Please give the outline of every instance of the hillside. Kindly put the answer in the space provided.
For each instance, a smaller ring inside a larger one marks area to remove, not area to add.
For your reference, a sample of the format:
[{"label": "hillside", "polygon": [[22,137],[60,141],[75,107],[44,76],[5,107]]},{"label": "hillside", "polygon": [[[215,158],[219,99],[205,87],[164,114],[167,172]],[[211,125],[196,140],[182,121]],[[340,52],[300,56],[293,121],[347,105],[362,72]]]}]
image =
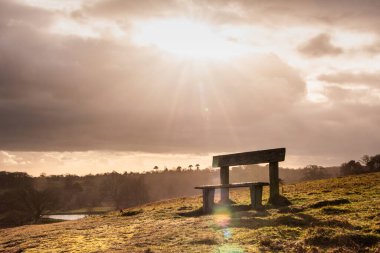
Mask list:
[{"label": "hillside", "polygon": [[[98,251],[151,252],[307,252],[379,252],[380,244],[380,172],[348,177],[307,182],[283,186],[283,193],[294,204],[286,208],[273,208],[268,206],[262,211],[248,210],[249,194],[248,190],[233,190],[230,197],[237,203],[231,209],[219,208],[214,215],[200,215],[201,196],[169,200],[145,205],[138,208],[125,210],[124,216],[117,212],[112,212],[105,215],[88,217],[82,220],[40,225],[32,225],[0,230],[0,252],[94,252]],[[267,188],[263,194],[265,204],[267,199]]]}]

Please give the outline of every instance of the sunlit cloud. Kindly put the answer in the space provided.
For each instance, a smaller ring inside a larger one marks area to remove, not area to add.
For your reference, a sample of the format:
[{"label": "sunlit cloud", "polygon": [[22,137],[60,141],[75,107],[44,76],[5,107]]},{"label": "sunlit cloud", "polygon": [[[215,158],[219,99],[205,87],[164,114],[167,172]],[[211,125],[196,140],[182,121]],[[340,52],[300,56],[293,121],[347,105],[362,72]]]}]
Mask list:
[{"label": "sunlit cloud", "polygon": [[332,34],[332,42],[338,46],[347,49],[363,48],[364,47],[372,44],[376,42],[378,36],[374,33],[364,32],[363,33],[350,31],[341,29],[342,30],[335,30]]},{"label": "sunlit cloud", "polygon": [[324,94],[324,83],[316,80],[314,79],[312,79],[307,81],[307,99],[312,102],[317,103],[323,103],[328,101],[328,99]]},{"label": "sunlit cloud", "polygon": [[85,2],[85,0],[63,0],[65,1],[59,0],[15,0],[26,5],[44,9],[48,10],[59,11],[71,11],[80,10],[82,6],[83,2]]},{"label": "sunlit cloud", "polygon": [[239,41],[231,39],[231,36],[238,37],[240,32],[235,28],[217,28],[198,21],[181,18],[177,19],[166,19],[146,21],[139,22],[135,24],[135,28],[133,40],[137,45],[144,46],[155,46],[165,51],[179,56],[197,59],[207,58],[216,59],[223,59],[244,54],[250,52],[250,48],[246,45],[239,43]]},{"label": "sunlit cloud", "polygon": [[83,21],[79,21],[62,17],[56,20],[50,27],[50,32],[54,34],[78,36],[77,37],[98,39],[103,38],[110,39],[114,38],[116,39],[120,39],[126,36],[126,32],[121,29],[118,25],[112,22],[104,20],[94,19],[87,19]]},{"label": "sunlit cloud", "polygon": [[27,160],[21,156],[16,155],[9,152],[4,151],[0,151],[0,167],[1,165],[6,166],[16,166],[27,165],[31,164],[31,161]]}]

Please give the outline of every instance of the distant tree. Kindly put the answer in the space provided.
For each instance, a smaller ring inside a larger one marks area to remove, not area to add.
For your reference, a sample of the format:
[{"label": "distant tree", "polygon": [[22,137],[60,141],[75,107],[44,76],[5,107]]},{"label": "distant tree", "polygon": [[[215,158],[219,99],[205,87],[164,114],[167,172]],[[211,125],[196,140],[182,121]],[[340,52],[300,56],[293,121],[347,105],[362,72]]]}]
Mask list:
[{"label": "distant tree", "polygon": [[304,172],[303,179],[306,180],[314,180],[327,178],[329,177],[327,171],[324,167],[316,165],[309,165],[304,168]]},{"label": "distant tree", "polygon": [[367,166],[371,159],[370,158],[368,155],[364,155],[361,159],[360,161],[362,165]]},{"label": "distant tree", "polygon": [[200,170],[200,164],[196,164],[195,166],[197,170]]},{"label": "distant tree", "polygon": [[46,211],[50,211],[56,207],[57,203],[57,197],[54,193],[54,189],[46,189],[42,191],[39,191],[32,188],[23,189],[16,192],[15,199],[16,202],[15,209],[25,213],[28,217],[29,215],[33,221],[38,221]]},{"label": "distant tree", "polygon": [[147,186],[143,177],[139,176],[131,178],[128,179],[128,183],[126,184],[127,188],[125,190],[125,195],[126,199],[125,206],[132,206],[137,205],[148,202],[149,200],[149,195],[148,191]]},{"label": "distant tree", "polygon": [[182,168],[181,166],[177,166],[176,170],[177,172],[181,172]]},{"label": "distant tree", "polygon": [[120,208],[126,193],[126,188],[124,179],[124,176],[114,171],[112,173],[108,173],[104,178],[104,180],[102,183],[102,190],[105,197],[109,197],[113,202],[116,209],[117,210],[121,209]]},{"label": "distant tree", "polygon": [[194,165],[189,164],[191,165],[188,166],[189,170],[192,170],[193,166]]},{"label": "distant tree", "polygon": [[158,166],[154,166],[154,168],[153,169],[157,171],[159,168]]},{"label": "distant tree", "polygon": [[32,184],[33,178],[26,173],[22,172],[12,172],[0,171],[0,189],[8,189],[19,188],[30,187]]},{"label": "distant tree", "polygon": [[349,162],[345,163],[342,164],[340,168],[340,174],[343,175],[347,175],[363,173],[364,172],[363,167],[360,162],[356,162],[355,160],[350,160]]},{"label": "distant tree", "polygon": [[369,160],[366,165],[367,165],[368,170],[371,172],[380,171],[380,154],[374,156],[371,156],[369,159]]}]

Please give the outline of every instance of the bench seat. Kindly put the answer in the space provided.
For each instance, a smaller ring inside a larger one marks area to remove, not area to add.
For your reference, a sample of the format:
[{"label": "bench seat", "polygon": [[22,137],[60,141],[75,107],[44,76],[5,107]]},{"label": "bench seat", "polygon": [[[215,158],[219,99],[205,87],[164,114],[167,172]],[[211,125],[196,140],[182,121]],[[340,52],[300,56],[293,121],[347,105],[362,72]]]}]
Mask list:
[{"label": "bench seat", "polygon": [[226,184],[212,185],[208,185],[198,186],[194,188],[197,189],[203,189],[210,188],[208,189],[215,188],[213,189],[222,188],[236,188],[243,187],[260,186],[267,186],[270,184],[266,182],[243,182],[241,183]]},{"label": "bench seat", "polygon": [[215,189],[228,188],[237,188],[246,187],[250,188],[251,205],[253,209],[257,209],[261,207],[262,207],[262,194],[263,186],[267,186],[270,184],[266,182],[244,182],[242,183],[225,184],[213,185],[208,185],[198,186],[194,188],[197,189],[202,189],[203,195],[203,209],[204,213],[211,213],[214,205],[214,201]]}]

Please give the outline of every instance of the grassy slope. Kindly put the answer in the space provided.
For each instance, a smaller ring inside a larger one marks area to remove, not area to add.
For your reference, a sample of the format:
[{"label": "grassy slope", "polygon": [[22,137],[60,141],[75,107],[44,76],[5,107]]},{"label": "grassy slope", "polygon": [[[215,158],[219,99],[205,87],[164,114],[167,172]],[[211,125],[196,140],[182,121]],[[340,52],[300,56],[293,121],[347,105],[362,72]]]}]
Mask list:
[{"label": "grassy slope", "polygon": [[[141,207],[142,212],[131,216],[122,216],[118,213],[109,213],[105,215],[89,217],[82,220],[42,225],[33,225],[0,230],[0,251],[15,252],[22,249],[28,252],[91,252],[95,251],[156,252],[259,252],[263,251],[298,252],[374,252],[380,248],[380,173],[362,175],[288,185],[284,186],[284,193],[294,204],[289,208],[277,209],[268,207],[260,212],[248,210],[243,206],[238,207],[241,211],[219,210],[218,214],[197,216],[197,210],[201,205],[201,197],[184,198],[149,204]],[[232,199],[242,205],[249,205],[249,192],[243,189],[231,192]],[[340,200],[335,202],[321,204],[313,207],[313,204],[323,200]],[[267,191],[263,200],[267,200]]]}]

